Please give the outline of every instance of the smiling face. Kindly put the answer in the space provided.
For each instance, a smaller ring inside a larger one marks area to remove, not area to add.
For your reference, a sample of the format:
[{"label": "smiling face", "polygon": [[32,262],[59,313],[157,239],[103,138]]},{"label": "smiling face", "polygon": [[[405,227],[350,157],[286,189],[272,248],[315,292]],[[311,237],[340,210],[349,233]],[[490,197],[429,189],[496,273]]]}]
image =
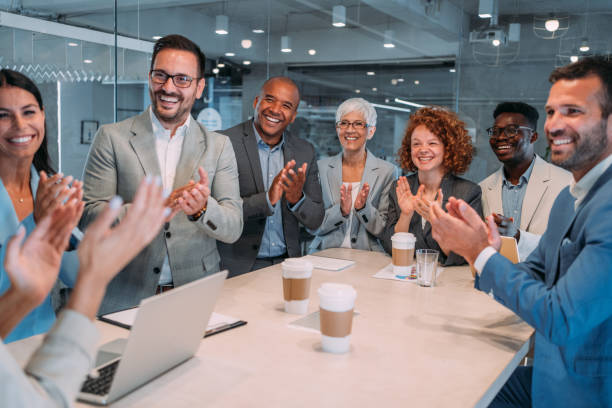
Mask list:
[{"label": "smiling face", "polygon": [[601,80],[595,74],[583,78],[568,80],[563,79],[555,82],[551,88],[546,107],[546,117],[545,129],[551,152],[551,158],[554,163],[572,172],[577,181],[605,157],[612,153],[612,126],[608,118],[602,118],[601,99],[600,92],[604,92]]},{"label": "smiling face", "polygon": [[0,90],[0,160],[5,160],[23,159],[32,161],[35,154],[43,141],[45,133],[45,112],[40,108],[36,99],[31,93],[21,88],[12,86],[2,86]]},{"label": "smiling face", "polygon": [[198,76],[198,61],[195,55],[188,51],[167,48],[160,51],[156,56],[153,70],[159,70],[164,72],[169,75],[185,75],[194,78],[189,87],[185,88],[176,87],[170,78],[163,84],[158,84],[152,81],[149,74],[149,91],[154,113],[162,125],[167,129],[171,129],[184,123],[190,113],[196,99],[200,98],[204,89],[205,83],[204,79],[196,79]]},{"label": "smiling face", "polygon": [[[373,137],[375,131],[375,127],[366,127],[362,129],[357,129],[352,125],[344,129],[337,127],[336,128],[339,140],[342,146],[344,154],[348,152],[353,153],[364,152],[365,150],[366,142]],[[358,122],[367,123],[363,113],[356,111],[352,111],[341,117],[340,121],[353,123]]]},{"label": "smiling face", "polygon": [[411,136],[411,157],[412,161],[419,171],[419,172],[438,171],[442,169],[445,149],[444,150],[444,145],[440,138],[434,134],[424,125],[419,125],[414,130]]},{"label": "smiling face", "polygon": [[260,136],[267,144],[274,145],[280,142],[283,133],[289,124],[293,123],[295,119],[299,102],[299,93],[295,85],[282,79],[273,79],[264,84],[259,95],[255,99],[253,104],[255,111],[254,124]]},{"label": "smiling face", "polygon": [[[526,129],[519,129],[517,135],[513,137],[508,137],[502,132],[495,137],[489,139],[490,144],[499,161],[507,165],[517,165],[526,162],[531,162],[534,154],[533,144],[537,139],[537,132],[532,132]],[[508,126],[514,126],[531,127],[527,119],[523,114],[517,113],[501,113],[495,119],[494,127],[500,128],[504,128]]]}]

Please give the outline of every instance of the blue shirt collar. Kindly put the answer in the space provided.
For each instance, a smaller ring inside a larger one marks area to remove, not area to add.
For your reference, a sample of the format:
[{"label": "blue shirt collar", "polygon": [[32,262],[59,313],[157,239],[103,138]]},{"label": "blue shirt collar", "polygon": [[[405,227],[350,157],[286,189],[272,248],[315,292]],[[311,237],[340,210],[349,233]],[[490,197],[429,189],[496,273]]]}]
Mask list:
[{"label": "blue shirt collar", "polygon": [[276,145],[272,147],[265,143],[259,134],[253,120],[252,125],[253,129],[256,139],[257,143],[260,148],[267,148],[271,150],[274,150],[278,148],[281,149],[284,143],[284,132],[281,137],[281,141]]},{"label": "blue shirt collar", "polygon": [[516,187],[520,188],[527,184],[534,167],[536,155],[535,157],[535,154],[530,165],[527,170],[523,173],[519,179],[519,183],[517,185],[513,185],[506,177],[504,170],[502,166],[502,173],[503,179],[502,183],[507,187]]}]

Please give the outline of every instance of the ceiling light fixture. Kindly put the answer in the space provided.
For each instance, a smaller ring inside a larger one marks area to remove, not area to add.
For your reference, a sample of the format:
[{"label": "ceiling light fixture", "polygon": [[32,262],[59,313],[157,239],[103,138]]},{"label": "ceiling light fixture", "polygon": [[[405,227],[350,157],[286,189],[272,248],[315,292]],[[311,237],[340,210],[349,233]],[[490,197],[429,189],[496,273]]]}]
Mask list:
[{"label": "ceiling light fixture", "polygon": [[309,49],[308,52],[308,54],[312,56],[316,54],[318,52],[314,49]]},{"label": "ceiling light fixture", "polygon": [[249,60],[244,60],[243,63],[243,65],[251,65],[251,61]]},{"label": "ceiling light fixture", "polygon": [[291,45],[291,40],[289,36],[285,35],[281,36],[281,52],[285,53],[289,53],[292,52]]},{"label": "ceiling light fixture", "polygon": [[227,35],[229,32],[229,21],[228,16],[224,15],[217,15],[215,21],[216,22],[215,27],[215,33],[219,35]]},{"label": "ceiling light fixture", "polygon": [[87,64],[89,64],[93,63],[93,60],[89,59],[84,59],[83,62]]},{"label": "ceiling light fixture", "polygon": [[456,69],[455,68],[451,68],[450,67],[449,72],[454,73],[456,72]]},{"label": "ceiling light fixture", "polygon": [[[397,111],[406,112],[411,112],[411,109],[406,108],[402,108],[393,106],[385,105],[381,104],[371,103],[372,106],[379,108]],[[384,102],[389,103],[389,99],[387,97]]]},{"label": "ceiling light fixture", "polygon": [[339,5],[337,5],[333,7],[332,12],[332,25],[339,28],[347,26],[346,25],[346,10],[345,6]]},{"label": "ceiling light fixture", "polygon": [[376,92],[378,90],[375,86],[374,88],[373,86],[372,91]]},{"label": "ceiling light fixture", "polygon": [[570,61],[573,63],[578,61],[579,60],[578,56],[573,55],[571,56],[570,57]]},{"label": "ceiling light fixture", "polygon": [[545,21],[545,26],[546,30],[550,32],[554,32],[558,29],[560,25],[559,20],[555,18],[552,18]]},{"label": "ceiling light fixture", "polygon": [[221,62],[217,64],[217,67],[220,68],[224,68],[225,66],[225,64]]},{"label": "ceiling light fixture", "polygon": [[501,43],[499,39],[495,39],[493,40],[492,41],[492,45],[496,47],[498,47]]},{"label": "ceiling light fixture", "polygon": [[583,39],[579,48],[579,51],[584,53],[589,51],[590,49],[590,45],[589,47],[588,43],[586,39]]},{"label": "ceiling light fixture", "polygon": [[249,39],[243,39],[242,41],[241,39],[241,44],[242,48],[247,49],[251,48],[252,44],[252,41]]},{"label": "ceiling light fixture", "polygon": [[415,107],[419,108],[427,106],[425,105],[424,105],[412,102],[398,98],[396,98],[395,97],[394,102],[398,103]]},{"label": "ceiling light fixture", "polygon": [[361,92],[360,89],[356,89],[355,92],[356,93],[360,93]]},{"label": "ceiling light fixture", "polygon": [[226,51],[225,56],[230,57],[234,57],[235,55],[235,53],[233,52],[227,52]]},{"label": "ceiling light fixture", "polygon": [[494,0],[479,0],[478,16],[481,18],[490,18],[493,16],[494,12]]},{"label": "ceiling light fixture", "polygon": [[77,47],[79,44],[75,42],[68,42],[67,45],[73,47]]},{"label": "ceiling light fixture", "polygon": [[251,31],[256,34],[262,34],[266,32],[262,29],[261,29],[256,28]]},{"label": "ceiling light fixture", "polygon": [[373,71],[370,71],[366,72],[366,75],[370,76],[374,76],[375,74],[375,72]]},{"label": "ceiling light fixture", "polygon": [[152,39],[156,41],[162,38],[162,36],[156,35],[151,37],[153,38]]},{"label": "ceiling light fixture", "polygon": [[216,67],[212,69],[212,71],[214,74],[218,74],[220,70],[218,70],[220,69]]},{"label": "ceiling light fixture", "polygon": [[394,34],[392,30],[385,30],[384,33],[384,40],[383,44],[385,48],[394,48],[395,46],[393,39]]},{"label": "ceiling light fixture", "polygon": [[419,80],[415,80],[414,83],[415,85],[419,85],[420,83],[420,81]]},{"label": "ceiling light fixture", "polygon": [[404,82],[404,78],[397,78],[397,82],[399,83]]}]

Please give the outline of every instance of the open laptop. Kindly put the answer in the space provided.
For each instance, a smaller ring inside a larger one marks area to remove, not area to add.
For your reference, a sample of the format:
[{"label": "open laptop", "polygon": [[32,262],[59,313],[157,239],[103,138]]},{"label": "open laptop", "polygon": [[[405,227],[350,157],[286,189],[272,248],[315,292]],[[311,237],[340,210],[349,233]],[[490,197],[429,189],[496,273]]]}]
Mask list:
[{"label": "open laptop", "polygon": [[97,359],[98,378],[87,377],[78,396],[79,400],[101,405],[106,405],[128,393],[163,373],[193,357],[199,346],[215,304],[227,275],[227,271],[223,271],[176,288],[170,291],[142,300],[128,339],[122,348],[117,341],[111,342],[115,349],[102,346]]}]

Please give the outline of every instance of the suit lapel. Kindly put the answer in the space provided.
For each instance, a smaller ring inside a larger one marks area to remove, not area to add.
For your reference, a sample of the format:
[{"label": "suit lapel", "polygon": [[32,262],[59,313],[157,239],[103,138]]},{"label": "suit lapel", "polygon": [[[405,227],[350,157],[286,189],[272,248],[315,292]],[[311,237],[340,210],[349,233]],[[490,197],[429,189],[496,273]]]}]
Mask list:
[{"label": "suit lapel", "polygon": [[[483,193],[487,195],[487,200],[491,212],[499,214],[503,214],[502,193],[503,171],[503,167],[496,172],[494,177],[491,182],[484,186]],[[483,214],[487,216],[491,214]]]},{"label": "suit lapel", "polygon": [[150,176],[158,176],[161,174],[157,156],[155,143],[149,110],[148,108],[147,110],[135,118],[131,130],[133,136],[131,137],[129,142],[136,154],[144,171],[145,175]]},{"label": "suit lapel", "polygon": [[173,190],[187,184],[193,177],[196,172],[198,164],[206,149],[206,140],[203,129],[202,129],[195,119],[190,118],[190,123],[185,135],[181,149],[181,153],[175,176]]},{"label": "suit lapel", "polygon": [[329,189],[332,199],[332,203],[340,202],[340,190],[342,183],[342,152],[336,156],[329,163],[329,168],[327,172],[327,180]]},{"label": "suit lapel", "polygon": [[362,177],[361,184],[362,186],[367,182],[370,187],[370,193],[375,186],[379,175],[379,167],[377,159],[374,156],[368,149],[367,151],[366,161],[365,165],[364,170]]},{"label": "suit lapel", "polygon": [[242,141],[249,163],[256,187],[257,192],[264,192],[265,190],[263,179],[261,164],[258,151],[257,140],[254,133],[253,126],[253,120],[246,122],[243,127],[243,136]]},{"label": "suit lapel", "polygon": [[529,225],[542,198],[548,188],[548,183],[550,179],[550,169],[536,154],[535,161],[526,189],[522,207],[520,228],[526,230]]}]

